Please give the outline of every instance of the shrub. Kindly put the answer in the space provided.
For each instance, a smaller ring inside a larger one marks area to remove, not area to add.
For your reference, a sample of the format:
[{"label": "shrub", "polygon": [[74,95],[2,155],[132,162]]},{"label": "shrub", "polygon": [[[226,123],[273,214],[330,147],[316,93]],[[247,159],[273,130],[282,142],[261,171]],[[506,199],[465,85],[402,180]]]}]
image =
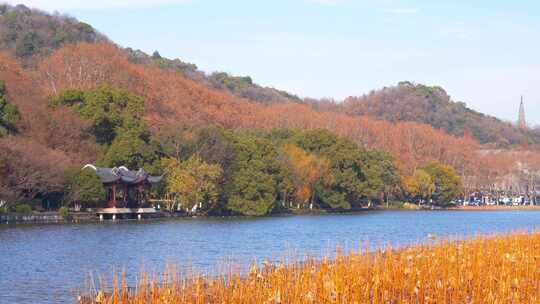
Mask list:
[{"label": "shrub", "polygon": [[70,218],[69,209],[66,207],[64,206],[59,209],[59,213],[62,218],[65,219],[65,220]]},{"label": "shrub", "polygon": [[28,204],[19,204],[15,206],[15,212],[17,213],[24,214],[28,214],[32,213],[32,207]]}]

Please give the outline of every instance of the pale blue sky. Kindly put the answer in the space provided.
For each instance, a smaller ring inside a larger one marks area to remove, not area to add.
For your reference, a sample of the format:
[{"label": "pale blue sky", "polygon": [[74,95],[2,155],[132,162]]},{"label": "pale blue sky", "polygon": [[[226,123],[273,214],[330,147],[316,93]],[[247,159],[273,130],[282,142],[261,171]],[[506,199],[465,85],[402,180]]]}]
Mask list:
[{"label": "pale blue sky", "polygon": [[94,0],[29,0],[24,4],[50,11],[57,10],[89,23],[121,45],[141,49],[150,53],[156,49],[164,56],[195,63],[204,71],[225,71],[237,75],[250,75],[258,83],[290,91],[303,96],[343,98],[352,95],[358,95],[405,80],[443,86],[455,100],[464,101],[474,109],[512,121],[516,120],[520,95],[524,94],[529,122],[540,125],[540,1],[478,1],[320,0],[228,1],[206,0]]}]

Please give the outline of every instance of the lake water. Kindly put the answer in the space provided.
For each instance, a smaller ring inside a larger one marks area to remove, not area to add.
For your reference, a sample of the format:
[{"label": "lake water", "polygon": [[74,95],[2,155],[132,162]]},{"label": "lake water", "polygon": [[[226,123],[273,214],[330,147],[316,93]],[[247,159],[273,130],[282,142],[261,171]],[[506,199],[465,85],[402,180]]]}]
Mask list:
[{"label": "lake water", "polygon": [[386,211],[339,215],[312,215],[273,217],[252,219],[242,218],[214,219],[182,219],[155,221],[52,225],[20,225],[16,226],[0,225],[0,303],[74,303],[74,293],[84,287],[90,273],[109,276],[114,272],[126,270],[131,281],[142,267],[150,271],[160,271],[170,262],[182,267],[189,265],[198,270],[209,273],[217,272],[223,264],[231,263],[243,267],[255,261],[266,259],[279,259],[294,251],[297,255],[308,254],[318,256],[331,253],[338,245],[345,250],[356,249],[360,246],[401,245],[427,241],[428,234],[434,234],[440,237],[462,238],[479,233],[484,234],[522,230],[540,229],[540,211],[509,211]]}]

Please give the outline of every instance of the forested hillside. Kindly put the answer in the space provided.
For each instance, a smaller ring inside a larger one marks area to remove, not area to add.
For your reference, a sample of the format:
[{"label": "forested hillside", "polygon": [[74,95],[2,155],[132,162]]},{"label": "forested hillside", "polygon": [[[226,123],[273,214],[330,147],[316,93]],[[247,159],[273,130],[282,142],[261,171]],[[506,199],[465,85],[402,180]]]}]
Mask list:
[{"label": "forested hillside", "polygon": [[[90,25],[68,16],[60,15],[51,15],[36,9],[31,9],[23,5],[11,6],[3,3],[0,7],[0,49],[6,50],[16,56],[26,65],[33,63],[32,56],[48,54],[66,43],[107,41],[106,37],[98,32]],[[263,87],[253,82],[250,77],[241,77],[233,76],[223,72],[217,72],[207,75],[198,69],[196,65],[184,62],[179,59],[170,59],[160,56],[156,50],[151,56],[139,50],[127,48],[125,50],[132,62],[157,66],[161,68],[174,70],[193,80],[200,82],[215,89],[226,90],[238,97],[248,98],[261,103],[274,103],[294,101],[301,101],[298,97],[283,91],[268,87]]]},{"label": "forested hillside", "polygon": [[[436,128],[457,136],[461,136],[468,130],[481,144],[491,144],[501,147],[507,147],[527,141],[532,144],[540,144],[540,134],[521,130],[511,123],[505,122],[497,118],[480,113],[467,107],[465,103],[453,101],[444,89],[440,87],[432,87],[420,84],[415,84],[408,82],[403,82],[395,86],[382,89],[360,97],[349,97],[341,104],[328,105],[334,110],[349,114],[362,116],[366,115],[392,122],[407,121],[414,121],[429,124]],[[516,101],[516,118],[518,105]]]},{"label": "forested hillside", "polygon": [[[41,58],[35,69],[25,69],[10,55],[0,55],[0,77],[5,83],[7,101],[16,108],[21,117],[15,124],[18,133],[0,138],[0,182],[4,196],[27,200],[63,192],[66,186],[64,171],[88,162],[109,166],[125,164],[133,168],[142,167],[151,172],[162,172],[168,167],[161,162],[168,157],[187,161],[184,154],[173,148],[190,138],[189,134],[214,123],[234,133],[259,130],[288,129],[314,130],[325,129],[342,138],[346,138],[362,149],[387,151],[400,175],[409,175],[431,161],[447,164],[457,169],[461,175],[471,171],[476,163],[476,143],[468,138],[450,136],[427,125],[409,122],[394,124],[365,117],[357,117],[331,112],[316,112],[308,105],[296,103],[283,103],[266,105],[239,98],[220,90],[213,90],[174,71],[153,66],[133,63],[123,50],[109,43],[81,43],[67,45],[48,55]],[[264,182],[254,184],[249,181],[262,177],[248,170],[261,162],[242,164],[244,139],[246,149],[258,149],[262,139],[241,137],[231,140],[234,149],[216,150],[215,138],[206,138],[195,155],[208,155],[202,160],[209,164],[217,164],[238,183],[246,182],[246,187],[256,187],[241,195],[252,193],[277,193],[279,170],[269,166],[266,179],[272,177],[276,184]],[[294,146],[306,151],[294,154],[309,159],[328,155],[335,157],[345,151],[345,146],[331,152],[325,148],[316,148],[301,141],[293,141]],[[346,178],[355,183],[354,178],[360,178],[359,184],[370,170],[382,165],[383,159],[369,157],[361,152],[358,157],[356,170],[369,170]],[[327,199],[321,191],[313,203],[349,207],[364,195],[353,199],[329,193]],[[229,195],[220,202],[230,202],[220,206],[250,214],[259,213],[236,204]],[[253,150],[254,155],[263,155],[272,151],[277,160],[282,146],[269,145],[266,152]],[[272,196],[247,199],[266,204],[279,196]],[[370,180],[370,187],[381,187],[386,184]],[[228,161],[237,164],[226,170]],[[245,174],[234,179],[235,171]],[[262,164],[271,164],[270,160],[262,160]]]},{"label": "forested hillside", "polygon": [[[395,86],[382,89],[360,97],[350,97],[339,103],[325,101],[311,100],[305,102],[297,96],[284,91],[258,85],[248,76],[240,77],[221,72],[206,74],[194,64],[185,62],[180,59],[170,59],[163,57],[156,51],[151,55],[129,48],[123,49],[130,62],[177,72],[188,78],[213,89],[225,91],[237,97],[265,104],[271,104],[292,102],[309,104],[318,109],[362,116],[366,115],[392,122],[414,121],[428,124],[436,128],[460,137],[468,130],[481,144],[491,144],[498,147],[506,147],[519,144],[527,141],[531,144],[540,144],[540,132],[523,131],[508,123],[472,110],[461,102],[454,102],[443,88],[403,82]],[[0,9],[0,48],[19,58],[25,66],[36,61],[36,55],[47,55],[66,43],[81,42],[105,42],[107,38],[95,30],[92,26],[67,16],[49,14],[20,5],[16,6],[2,5]]]}]

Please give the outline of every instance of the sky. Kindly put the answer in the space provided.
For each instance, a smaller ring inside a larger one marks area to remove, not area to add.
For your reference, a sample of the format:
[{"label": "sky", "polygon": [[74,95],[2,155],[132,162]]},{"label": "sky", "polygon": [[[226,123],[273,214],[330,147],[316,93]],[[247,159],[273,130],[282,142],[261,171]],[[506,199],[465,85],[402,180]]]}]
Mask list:
[{"label": "sky", "polygon": [[445,88],[455,101],[465,102],[471,108],[510,121],[517,121],[520,97],[524,96],[528,123],[540,126],[540,18],[540,1],[528,0],[515,1],[483,0],[424,1],[418,0],[276,0],[269,1],[239,0],[28,0],[22,4],[51,12],[56,11],[70,15],[90,24],[119,44],[152,53],[156,49],[163,56],[194,63],[204,72],[223,71],[236,75],[249,75],[259,84],[286,90],[304,97],[330,97],[340,100],[348,96],[359,95],[406,80]]}]

